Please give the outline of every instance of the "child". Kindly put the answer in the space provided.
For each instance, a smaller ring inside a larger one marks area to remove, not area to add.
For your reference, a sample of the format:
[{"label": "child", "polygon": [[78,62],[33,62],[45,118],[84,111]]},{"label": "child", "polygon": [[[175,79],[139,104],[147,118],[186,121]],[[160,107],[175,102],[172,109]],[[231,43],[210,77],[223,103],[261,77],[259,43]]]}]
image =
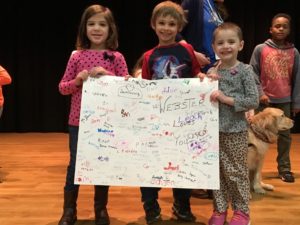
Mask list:
[{"label": "child", "polygon": [[[191,45],[184,43],[177,43],[175,40],[177,33],[181,31],[186,22],[183,9],[177,4],[170,1],[164,1],[157,5],[152,12],[151,25],[153,29],[156,33],[158,38],[158,46],[144,53],[143,57],[142,72],[142,78],[151,80],[175,78],[190,78],[194,76],[202,78],[205,75],[200,72],[200,67],[194,54],[194,51]],[[146,220],[147,224],[151,224],[157,221],[161,220],[161,210],[157,200],[159,188],[147,187],[141,187],[142,201],[146,216]],[[174,199],[173,208],[173,213],[178,219],[186,221],[195,221],[195,216],[191,213],[190,202],[191,189],[181,189],[173,188],[173,195]]]},{"label": "child", "polygon": [[[300,110],[300,62],[299,53],[292,43],[288,43],[288,37],[290,33],[290,28],[291,18],[288,14],[279,13],[273,17],[270,29],[271,39],[266,40],[263,44],[256,45],[251,58],[250,63],[253,67],[254,71],[261,81],[260,102],[260,110],[268,106],[278,108],[283,110],[286,116],[291,117],[291,107],[294,114],[298,113]],[[285,182],[294,182],[294,177],[291,171],[290,152],[291,143],[290,130],[280,131],[277,143],[277,150],[278,154],[277,159],[279,177]]]},{"label": "child", "polygon": [[141,78],[142,71],[143,55],[141,55],[136,62],[132,70],[132,76],[135,78]]},{"label": "child", "polygon": [[[71,107],[69,117],[69,134],[70,160],[67,172],[66,181],[64,189],[64,210],[58,225],[73,225],[77,218],[76,210],[79,185],[74,185],[74,178],[77,146],[82,90],[82,85],[88,76],[93,76],[106,74],[120,76],[124,76],[128,74],[127,66],[123,55],[115,50],[118,46],[118,36],[116,27],[112,12],[106,7],[99,5],[90,5],[83,13],[80,23],[77,38],[77,51],[73,51],[68,62],[64,75],[59,84],[59,90],[62,95],[71,95]],[[108,199],[108,186],[95,186],[94,202],[95,220],[95,225],[106,225],[110,224],[109,216],[106,207]]]},{"label": "child", "polygon": [[209,225],[223,225],[226,221],[228,205],[228,201],[231,200],[234,213],[229,225],[246,225],[250,224],[249,209],[249,193],[250,187],[248,174],[247,159],[248,142],[247,123],[245,112],[251,109],[258,107],[258,92],[251,66],[238,61],[237,58],[238,52],[242,50],[244,43],[241,30],[236,24],[224,22],[214,31],[212,44],[215,52],[220,59],[218,66],[209,70],[208,72],[219,75],[219,90],[215,91],[211,94],[211,101],[219,101],[219,123],[220,173],[220,189],[213,191],[214,212],[209,221]]},{"label": "child", "polygon": [[1,66],[0,67],[0,118],[1,116],[3,111],[4,101],[4,97],[2,91],[2,87],[3,85],[7,85],[11,83],[11,78],[8,72]]}]

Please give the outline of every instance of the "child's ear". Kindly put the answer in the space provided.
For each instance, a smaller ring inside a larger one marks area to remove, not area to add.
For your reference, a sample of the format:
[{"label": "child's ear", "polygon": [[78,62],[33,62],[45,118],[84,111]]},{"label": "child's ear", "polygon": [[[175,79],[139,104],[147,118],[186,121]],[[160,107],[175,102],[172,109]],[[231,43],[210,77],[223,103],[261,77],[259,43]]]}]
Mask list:
[{"label": "child's ear", "polygon": [[211,44],[211,45],[214,52],[216,52],[214,43]]},{"label": "child's ear", "polygon": [[155,29],[155,24],[151,23],[151,27],[154,31]]},{"label": "child's ear", "polygon": [[178,27],[178,33],[179,33],[183,30],[183,26],[181,25],[182,26]]},{"label": "child's ear", "polygon": [[241,51],[243,49],[244,45],[244,41],[243,39],[240,43],[239,51]]},{"label": "child's ear", "polygon": [[270,27],[269,30],[269,34],[272,35],[272,27]]}]

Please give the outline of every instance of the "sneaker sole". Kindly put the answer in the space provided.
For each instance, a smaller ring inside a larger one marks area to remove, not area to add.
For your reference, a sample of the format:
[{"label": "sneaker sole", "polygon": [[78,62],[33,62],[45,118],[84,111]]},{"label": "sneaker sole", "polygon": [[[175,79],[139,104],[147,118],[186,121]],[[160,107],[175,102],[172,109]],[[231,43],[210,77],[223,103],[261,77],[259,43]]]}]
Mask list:
[{"label": "sneaker sole", "polygon": [[192,219],[188,219],[183,217],[180,215],[175,211],[173,211],[173,215],[178,219],[176,220],[187,222],[195,222],[196,220],[196,218]]},{"label": "sneaker sole", "polygon": [[295,179],[287,179],[283,176],[279,176],[279,177],[283,182],[290,183],[294,183],[295,181]]},{"label": "sneaker sole", "polygon": [[161,215],[157,216],[159,217],[154,217],[156,218],[150,221],[145,220],[147,221],[145,222],[149,225],[153,224],[157,222],[162,221]]}]

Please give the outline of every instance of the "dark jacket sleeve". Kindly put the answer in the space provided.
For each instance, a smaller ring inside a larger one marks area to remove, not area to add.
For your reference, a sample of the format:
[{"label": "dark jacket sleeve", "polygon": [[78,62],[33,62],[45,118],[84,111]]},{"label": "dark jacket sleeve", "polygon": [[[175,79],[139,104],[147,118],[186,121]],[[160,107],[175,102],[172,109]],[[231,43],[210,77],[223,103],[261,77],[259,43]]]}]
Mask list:
[{"label": "dark jacket sleeve", "polygon": [[203,0],[183,0],[183,1],[181,5],[187,14],[187,19],[188,23],[187,24],[183,29],[181,33],[177,35],[177,41],[179,41],[183,39],[194,47],[195,51],[202,52],[202,44],[203,22]]}]

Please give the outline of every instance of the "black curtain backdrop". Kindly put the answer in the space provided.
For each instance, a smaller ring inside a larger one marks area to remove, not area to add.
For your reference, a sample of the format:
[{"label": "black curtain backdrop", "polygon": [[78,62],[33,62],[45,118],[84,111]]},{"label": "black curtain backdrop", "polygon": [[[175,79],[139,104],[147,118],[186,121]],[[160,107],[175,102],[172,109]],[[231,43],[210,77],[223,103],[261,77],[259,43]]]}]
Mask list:
[{"label": "black curtain backdrop", "polygon": [[[0,64],[8,70],[13,80],[12,84],[3,87],[5,99],[4,111],[0,121],[0,132],[66,132],[69,109],[69,97],[60,95],[58,91],[58,84],[64,72],[71,51],[75,49],[75,44],[77,29],[82,12],[86,6],[97,3],[108,7],[113,11],[119,31],[119,51],[123,53],[125,57],[130,71],[140,55],[157,44],[156,36],[150,27],[150,18],[153,7],[161,1],[157,0],[105,0],[91,1],[87,0],[59,1],[42,1],[36,4],[36,1],[4,0],[0,2],[0,25],[1,29],[0,40]],[[264,41],[269,37],[269,30],[271,18],[278,12],[284,12],[292,15],[292,40],[299,50],[300,44],[300,17],[296,15],[300,10],[300,0],[253,0],[249,1],[233,0],[224,0],[230,15],[228,20],[236,23],[241,26],[244,34],[245,46],[238,58],[242,61],[248,63],[255,45]],[[297,115],[293,132],[300,132],[300,120]],[[176,0],[179,4],[180,0]]]}]

